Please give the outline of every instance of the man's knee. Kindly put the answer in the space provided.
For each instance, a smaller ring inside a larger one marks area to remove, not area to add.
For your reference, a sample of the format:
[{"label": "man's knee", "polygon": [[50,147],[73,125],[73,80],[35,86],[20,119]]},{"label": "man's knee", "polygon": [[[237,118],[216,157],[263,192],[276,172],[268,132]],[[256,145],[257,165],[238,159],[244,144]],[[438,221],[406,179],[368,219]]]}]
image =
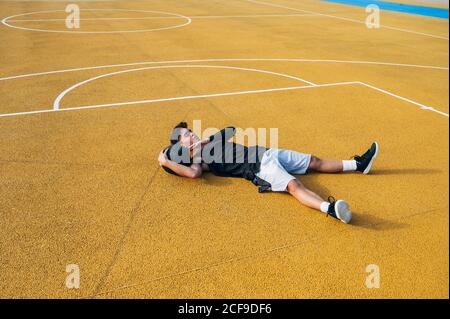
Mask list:
[{"label": "man's knee", "polygon": [[287,190],[289,193],[293,193],[294,192],[301,187],[301,185],[298,180],[294,179],[290,181],[287,186]]},{"label": "man's knee", "polygon": [[317,157],[312,155],[311,158],[310,163],[308,169],[311,170],[316,170],[320,169],[321,165],[322,165],[322,161],[321,159]]}]

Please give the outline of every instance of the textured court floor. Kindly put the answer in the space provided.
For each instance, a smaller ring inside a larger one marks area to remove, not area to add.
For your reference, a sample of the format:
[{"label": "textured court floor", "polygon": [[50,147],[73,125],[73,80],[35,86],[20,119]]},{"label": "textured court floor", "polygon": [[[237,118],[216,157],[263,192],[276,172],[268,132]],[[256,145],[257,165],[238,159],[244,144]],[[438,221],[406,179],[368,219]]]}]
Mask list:
[{"label": "textured court floor", "polygon": [[[144,1],[70,1],[81,6],[81,29],[65,28],[65,1],[0,1],[0,279],[0,297],[65,298],[449,298],[448,158],[449,127],[448,20],[381,11],[381,29],[368,29],[364,23],[367,14],[363,8],[312,0],[152,0]],[[381,150],[371,175],[328,175],[314,174],[298,177],[304,184],[321,195],[347,199],[355,213],[352,225],[344,225],[304,207],[286,194],[261,194],[246,180],[220,178],[207,174],[201,180],[184,180],[165,174],[156,161],[159,152],[168,142],[169,130],[180,120],[200,120],[203,127],[279,128],[279,147],[312,153],[320,157],[346,159],[367,149],[373,140],[379,141]],[[65,284],[67,264],[80,266],[80,289],[68,289]],[[381,288],[370,289],[365,286],[367,265],[379,265]]]}]

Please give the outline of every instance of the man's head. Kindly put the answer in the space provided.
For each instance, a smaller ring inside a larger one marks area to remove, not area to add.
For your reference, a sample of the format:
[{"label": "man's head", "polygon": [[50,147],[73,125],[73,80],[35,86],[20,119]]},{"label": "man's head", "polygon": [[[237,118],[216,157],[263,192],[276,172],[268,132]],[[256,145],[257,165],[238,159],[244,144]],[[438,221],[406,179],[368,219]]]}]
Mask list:
[{"label": "man's head", "polygon": [[[182,165],[189,166],[192,164],[192,160],[190,152],[190,146],[200,140],[188,127],[187,122],[181,122],[176,125],[172,131],[170,138],[170,146],[163,150],[165,151],[168,159]],[[176,175],[173,171],[168,168],[163,166],[163,169],[167,172]]]},{"label": "man's head", "polygon": [[181,146],[188,148],[192,145],[200,141],[200,138],[193,132],[188,127],[187,123],[185,122],[180,122],[180,123],[176,125],[172,131],[172,133],[170,139],[170,143],[173,145],[179,142]]}]

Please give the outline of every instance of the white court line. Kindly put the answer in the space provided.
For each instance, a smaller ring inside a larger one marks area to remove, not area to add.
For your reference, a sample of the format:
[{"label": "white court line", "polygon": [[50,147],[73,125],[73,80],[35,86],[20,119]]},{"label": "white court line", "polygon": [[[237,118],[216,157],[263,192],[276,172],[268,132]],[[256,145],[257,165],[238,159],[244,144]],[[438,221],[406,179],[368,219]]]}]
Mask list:
[{"label": "white court line", "polygon": [[0,21],[3,24],[8,27],[22,30],[42,32],[55,33],[61,33],[84,34],[103,34],[126,33],[149,32],[167,30],[184,27],[192,23],[192,19],[186,16],[181,15],[176,13],[171,13],[159,11],[140,10],[120,9],[84,9],[81,11],[112,11],[129,12],[148,13],[152,13],[163,14],[179,18],[179,19],[183,18],[187,22],[180,24],[174,26],[150,29],[126,30],[104,31],[77,31],[55,30],[46,29],[30,28],[23,27],[10,24],[8,22],[16,17],[27,16],[35,14],[61,12],[65,12],[65,10],[54,10],[38,11],[25,13],[9,16]]},{"label": "white court line", "polygon": [[164,61],[148,61],[132,63],[118,64],[104,65],[100,66],[84,67],[68,69],[50,71],[34,73],[11,76],[0,78],[0,81],[10,80],[29,77],[57,74],[61,73],[82,71],[106,68],[125,67],[143,65],[166,64],[184,63],[217,62],[298,62],[321,63],[358,64],[390,66],[403,67],[445,70],[449,71],[449,67],[423,65],[407,64],[386,62],[368,61],[337,60],[323,59],[294,59],[272,58],[235,58],[233,59],[208,59],[186,60]]},{"label": "white court line", "polygon": [[13,113],[0,114],[0,117],[10,117],[24,115],[38,114],[42,113],[46,113],[55,112],[55,110],[51,109],[45,109],[41,110],[29,111]]},{"label": "white court line", "polygon": [[[73,109],[73,110],[80,109],[106,107],[121,106],[135,104],[142,104],[160,102],[181,100],[197,98],[218,97],[222,96],[239,95],[285,91],[295,90],[299,89],[315,87],[324,87],[357,84],[367,87],[412,104],[418,106],[423,110],[428,110],[444,116],[449,117],[447,113],[435,109],[435,108],[422,104],[380,88],[359,81],[349,82],[342,82],[318,85],[311,82],[307,82],[302,79],[293,77],[293,79],[308,83],[308,86],[300,86],[270,89],[245,91],[237,92],[203,95],[175,98],[133,101],[129,102],[123,102],[90,106],[85,106],[60,109],[59,105],[61,100],[67,93],[84,84],[105,76],[110,76],[117,74],[124,73],[127,71],[138,71],[142,69],[134,69],[130,70],[125,70],[104,75],[99,77],[95,77],[79,83],[65,90],[55,99],[53,107],[54,110],[58,110]],[[286,76],[281,74],[275,74],[277,75]]]},{"label": "white court line", "polygon": [[[361,24],[365,24],[365,22],[359,20],[332,15],[306,10],[299,9],[271,3],[261,1],[253,0],[241,0],[254,3],[278,8],[282,8],[294,11],[316,14],[318,15],[332,18],[342,20],[353,22]],[[384,28],[404,32],[409,33],[426,36],[440,39],[449,40],[449,38],[441,36],[430,34],[405,29],[394,27],[383,25],[381,25],[381,28]]]},{"label": "white court line", "polygon": [[[254,18],[277,17],[293,17],[314,16],[318,16],[320,15],[309,13],[303,14],[276,14],[254,15],[232,15],[200,16],[189,16],[189,18],[194,19],[202,19],[239,18]],[[80,18],[80,21],[97,21],[129,20],[150,20],[157,19],[155,20],[175,19],[183,19],[180,17],[175,17],[162,16],[158,17],[136,17],[114,18]],[[44,22],[63,21],[67,20],[65,18],[61,19],[54,18],[56,19],[20,19],[8,20],[8,22]]]},{"label": "white court line", "polygon": [[432,111],[447,117],[450,115],[446,113],[435,109],[435,108],[427,106],[423,104],[419,103],[407,98],[400,96],[388,91],[379,88],[368,84],[363,82],[357,82],[360,84],[383,93],[397,98],[413,104],[420,107],[421,109],[426,110]]},{"label": "white court line", "polygon": [[323,87],[343,85],[353,84],[357,84],[357,82],[342,82],[340,83],[336,83],[316,85],[300,86],[278,88],[268,89],[255,90],[232,92],[220,93],[203,95],[187,96],[171,98],[166,98],[150,100],[144,100],[124,102],[105,104],[75,107],[71,107],[58,109],[59,111],[70,110],[90,109],[95,108],[99,108],[120,106],[133,105],[153,103],[161,102],[174,101],[196,99],[215,97],[242,95],[254,94],[274,92],[288,91],[311,88],[316,87]]},{"label": "white court line", "polygon": [[[449,67],[429,66],[409,64],[403,64],[386,62],[364,61],[338,60],[305,59],[260,59],[250,58],[248,59],[214,59],[192,60],[164,61],[152,61],[133,63],[108,65],[88,67],[69,69],[27,74],[0,78],[0,81],[3,81],[22,78],[55,74],[88,70],[119,67],[145,65],[165,64],[172,63],[183,63],[206,62],[235,62],[250,61],[293,62],[308,62],[339,63],[356,64],[379,65],[387,66],[406,67],[432,69],[449,71]],[[4,116],[8,116],[26,114],[45,113],[50,111],[45,110],[43,111],[37,111],[14,113],[4,115],[0,115],[0,117]],[[423,106],[432,109],[436,112],[442,114],[440,115],[448,116],[448,114],[405,98],[402,98],[403,99],[413,103],[413,104]],[[390,95],[400,98],[399,96],[389,92]]]},{"label": "white court line", "polygon": [[75,107],[71,107],[60,109],[50,109],[4,114],[0,114],[0,117],[9,117],[34,114],[58,112],[79,110],[112,107],[117,107],[129,105],[154,103],[161,102],[185,100],[214,97],[253,94],[283,91],[287,91],[314,88],[338,86],[351,85],[362,85],[393,97],[413,104],[420,107],[423,110],[431,111],[449,118],[449,114],[437,110],[433,108],[400,96],[390,92],[362,82],[337,82],[339,83],[322,84],[302,86],[280,88],[261,90],[245,91],[221,93],[214,94],[168,98],[136,101],[94,105]]},{"label": "white court line", "polygon": [[228,16],[224,15],[222,16],[218,15],[214,16],[215,15],[209,16],[190,16],[190,18],[195,19],[218,19],[225,18],[223,19],[230,18],[255,18],[276,17],[294,17],[315,16],[319,16],[319,15],[311,13],[305,13],[303,14],[272,14],[252,15],[242,15]]},{"label": "white court line", "polygon": [[124,73],[127,73],[145,70],[163,69],[186,68],[203,68],[222,69],[226,69],[246,71],[261,73],[265,74],[274,75],[287,78],[306,83],[312,86],[316,85],[315,83],[308,81],[304,79],[288,75],[274,72],[256,69],[249,68],[245,68],[226,66],[197,65],[176,65],[174,66],[159,66],[147,67],[132,69],[123,70],[101,75],[94,77],[88,79],[78,83],[68,88],[58,95],[54,102],[53,107],[55,110],[59,109],[60,103],[62,99],[66,94],[70,92],[76,88],[81,86],[85,84],[99,79]]},{"label": "white court line", "polygon": [[45,113],[69,111],[88,109],[102,108],[109,107],[117,107],[129,105],[154,103],[161,102],[185,100],[197,99],[213,97],[254,94],[263,93],[282,91],[289,91],[294,90],[311,88],[318,87],[324,87],[344,85],[353,84],[358,84],[358,82],[339,82],[337,83],[323,84],[317,85],[299,86],[278,88],[258,90],[243,91],[220,93],[203,95],[187,96],[178,97],[172,98],[166,98],[150,100],[145,100],[125,102],[106,104],[91,105],[87,106],[71,107],[62,108],[54,109],[56,108],[49,109],[21,112],[5,114],[0,114],[0,117],[9,117],[23,115],[27,115]]},{"label": "white court line", "polygon": [[[51,2],[58,3],[65,2],[63,3],[69,2],[69,0],[7,0],[3,2],[16,2],[20,3],[29,2],[44,2],[48,3]],[[111,2],[122,1],[120,0],[70,0],[71,3],[72,2]]]}]

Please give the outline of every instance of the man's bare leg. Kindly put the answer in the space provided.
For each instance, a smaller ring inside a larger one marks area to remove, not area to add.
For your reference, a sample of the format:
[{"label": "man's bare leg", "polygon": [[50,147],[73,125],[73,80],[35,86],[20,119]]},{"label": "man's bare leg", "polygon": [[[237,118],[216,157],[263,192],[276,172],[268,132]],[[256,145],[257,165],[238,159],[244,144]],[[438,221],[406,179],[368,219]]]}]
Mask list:
[{"label": "man's bare leg", "polygon": [[352,172],[358,171],[364,174],[368,174],[370,172],[373,162],[376,158],[378,154],[379,148],[378,143],[374,142],[368,150],[364,154],[360,156],[356,156],[351,160],[341,160],[325,159],[321,159],[315,156],[311,156],[311,160],[308,169],[310,171],[314,171],[327,173],[331,173]]},{"label": "man's bare leg", "polygon": [[326,173],[338,173],[352,171],[357,171],[357,164],[355,160],[347,160],[349,161],[343,160],[325,159],[321,159],[315,156],[311,156],[311,160],[309,165],[308,170]]},{"label": "man's bare leg", "polygon": [[300,181],[296,180],[291,180],[288,185],[287,191],[299,201],[306,206],[321,211],[321,205],[325,200],[315,193],[305,187]]},{"label": "man's bare leg", "polygon": [[300,202],[306,206],[323,212],[331,216],[344,222],[345,223],[349,223],[352,217],[352,214],[347,203],[343,200],[334,201],[334,199],[330,202],[324,200],[317,194],[306,188],[299,180],[293,179],[289,183],[286,190]]}]

